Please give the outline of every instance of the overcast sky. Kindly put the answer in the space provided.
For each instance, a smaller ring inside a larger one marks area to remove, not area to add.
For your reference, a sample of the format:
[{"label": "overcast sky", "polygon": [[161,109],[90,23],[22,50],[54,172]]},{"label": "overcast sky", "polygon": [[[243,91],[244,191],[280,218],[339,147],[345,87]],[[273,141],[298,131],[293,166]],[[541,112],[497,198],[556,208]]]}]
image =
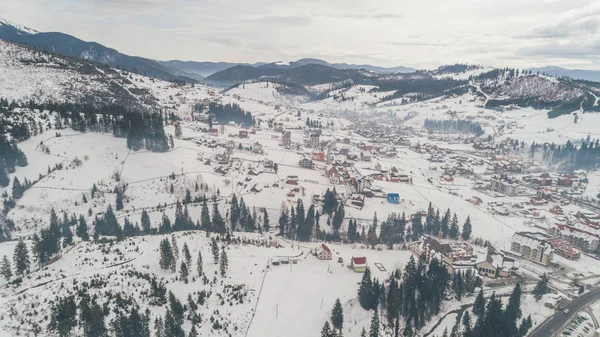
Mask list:
[{"label": "overcast sky", "polygon": [[366,63],[384,66],[411,66],[417,68],[431,68],[450,63],[472,63],[499,66],[524,67],[553,65],[585,69],[600,69],[600,0],[330,0],[1,0],[0,17],[42,31],[60,31],[88,41],[98,42],[127,54],[163,60],[175,59],[201,61],[255,62],[260,61],[288,61],[306,57],[321,58],[331,62]]}]

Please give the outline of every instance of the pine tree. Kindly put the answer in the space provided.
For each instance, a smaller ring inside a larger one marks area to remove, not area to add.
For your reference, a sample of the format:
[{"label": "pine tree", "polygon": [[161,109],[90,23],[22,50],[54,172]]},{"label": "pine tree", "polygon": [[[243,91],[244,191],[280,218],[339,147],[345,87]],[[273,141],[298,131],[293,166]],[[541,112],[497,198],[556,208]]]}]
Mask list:
[{"label": "pine tree", "polygon": [[180,267],[180,273],[181,279],[187,282],[187,278],[189,273],[188,269],[188,265],[183,261],[182,260]]},{"label": "pine tree", "polygon": [[362,329],[360,337],[367,337],[367,333],[364,327],[362,328],[364,329]]},{"label": "pine tree", "polygon": [[548,285],[549,280],[548,276],[545,272],[541,277],[537,284],[532,292],[536,301],[540,300],[544,294],[547,294],[550,290],[549,286]]},{"label": "pine tree", "polygon": [[84,241],[89,241],[89,236],[87,223],[83,215],[80,215],[79,220],[78,227],[77,225],[76,232],[77,236],[83,240]]},{"label": "pine tree", "polygon": [[455,240],[458,238],[459,234],[458,220],[457,217],[456,212],[453,217],[452,221],[450,225],[449,234],[450,238],[455,239]]},{"label": "pine tree", "polygon": [[141,222],[142,230],[144,234],[149,234],[151,230],[151,223],[149,215],[147,211],[143,209],[141,217]]},{"label": "pine tree", "polygon": [[448,235],[449,231],[451,212],[450,214],[450,209],[447,209],[447,210],[444,216],[441,221],[441,228],[443,235],[443,236],[445,239]]},{"label": "pine tree", "polygon": [[5,161],[4,160],[0,160],[0,187],[5,187],[9,185],[10,181],[6,169]]},{"label": "pine tree", "polygon": [[211,238],[211,247],[213,258],[214,264],[218,264],[219,260],[219,250],[217,242],[215,238]]},{"label": "pine tree", "polygon": [[201,251],[198,252],[197,265],[197,272],[199,277],[202,277],[203,273],[203,264]]},{"label": "pine tree", "polygon": [[343,319],[344,321],[343,313],[343,309],[340,301],[338,297],[335,302],[331,315],[331,320],[333,327],[339,329],[337,330],[341,330],[343,326]]},{"label": "pine tree", "polygon": [[159,315],[155,320],[154,324],[155,328],[154,333],[155,337],[165,337],[164,326],[162,318]]},{"label": "pine tree", "polygon": [[411,226],[412,231],[413,241],[415,241],[419,239],[423,233],[423,228],[422,219],[420,214],[414,214],[412,219]]},{"label": "pine tree", "polygon": [[15,275],[22,276],[30,271],[30,260],[27,246],[21,237],[14,250],[13,260],[15,271]]},{"label": "pine tree", "polygon": [[335,233],[339,233],[339,231],[342,225],[345,215],[344,205],[340,204],[339,208],[336,211],[333,217],[332,222],[332,226]]},{"label": "pine tree", "polygon": [[116,186],[114,192],[116,195],[116,209],[117,211],[122,210],[124,206],[123,203],[123,191],[121,188],[117,187]]},{"label": "pine tree", "polygon": [[269,223],[269,219],[268,214],[265,207],[264,209],[263,207],[263,230],[266,232],[268,232],[270,228]]},{"label": "pine tree", "polygon": [[168,239],[164,238],[161,242],[160,247],[160,253],[161,255],[159,263],[162,270],[163,269],[164,270],[171,269],[171,267],[175,262],[171,245]]},{"label": "pine tree", "polygon": [[84,336],[89,337],[103,337],[107,336],[107,331],[104,320],[105,315],[103,309],[93,299],[90,304],[90,297],[84,296],[80,301],[79,308],[80,306],[80,324],[83,328]]},{"label": "pine tree", "polygon": [[159,233],[163,234],[171,232],[172,228],[170,220],[166,214],[164,212],[162,215],[162,220],[161,225],[159,229]]},{"label": "pine tree", "polygon": [[212,224],[213,230],[218,233],[223,234],[226,232],[225,222],[222,217],[219,211],[218,207],[218,203],[215,202],[213,205]]},{"label": "pine tree", "polygon": [[471,327],[471,318],[470,314],[468,310],[466,310],[463,315],[462,319],[463,329],[464,329],[463,336],[466,337],[471,337],[472,328]]},{"label": "pine tree", "polygon": [[464,224],[463,225],[463,229],[461,235],[463,240],[469,240],[472,230],[472,228],[470,216],[468,216]]},{"label": "pine tree", "polygon": [[228,267],[228,258],[225,249],[225,248],[223,245],[220,261],[220,272],[222,277],[225,277]]},{"label": "pine tree", "polygon": [[485,317],[483,321],[483,331],[488,332],[489,336],[501,336],[502,332],[503,324],[502,316],[503,312],[502,308],[502,304],[499,298],[497,298],[494,292],[487,303]]},{"label": "pine tree", "polygon": [[72,243],[73,239],[73,236],[70,227],[71,222],[70,222],[66,213],[65,211],[64,216],[64,220],[63,220],[61,233],[63,238],[63,247],[67,246],[67,245]]},{"label": "pine tree", "polygon": [[186,262],[188,266],[191,266],[191,255],[189,249],[186,242],[185,244],[184,242],[183,251],[183,255]]},{"label": "pine tree", "polygon": [[12,189],[12,198],[15,200],[17,200],[22,197],[24,189],[19,180],[17,177],[14,177]]},{"label": "pine tree", "polygon": [[49,330],[57,332],[59,336],[68,336],[72,330],[77,326],[77,307],[73,295],[70,296],[58,298],[51,309],[51,317],[49,327],[48,325]]},{"label": "pine tree", "polygon": [[184,199],[184,204],[188,204],[192,202],[192,199],[190,190],[186,188],[186,193]]},{"label": "pine tree", "polygon": [[373,292],[373,285],[372,280],[370,274],[370,269],[367,267],[358,290],[359,303],[360,303],[364,310],[369,310],[373,309],[372,304],[373,304],[373,300],[372,296]]},{"label": "pine tree", "polygon": [[378,310],[375,310],[373,315],[372,317],[369,334],[369,337],[379,337],[379,319]]},{"label": "pine tree", "polygon": [[483,290],[480,290],[479,294],[478,295],[475,300],[473,307],[473,313],[480,319],[484,318],[486,302],[484,297]]},{"label": "pine tree", "polygon": [[195,327],[195,325],[193,325],[192,328],[189,333],[187,337],[198,337],[199,335]]},{"label": "pine tree", "polygon": [[185,308],[175,295],[170,291],[169,292],[168,298],[169,304],[169,308],[172,313],[174,319],[177,324],[180,325],[183,323],[184,316],[185,312]]},{"label": "pine tree", "polygon": [[282,209],[282,211],[279,218],[279,235],[284,237],[286,229],[289,223],[289,217],[286,209]]},{"label": "pine tree", "polygon": [[521,298],[522,292],[521,288],[520,283],[517,283],[514,288],[504,312],[504,317],[505,323],[504,331],[505,335],[510,336],[517,336],[518,332],[517,321],[522,317],[521,306]]},{"label": "pine tree", "polygon": [[184,230],[185,226],[185,222],[182,205],[179,200],[176,201],[175,220],[173,226],[173,230],[175,231],[179,231]]},{"label": "pine tree", "polygon": [[328,321],[326,321],[322,329],[321,333],[321,337],[332,337],[332,332]]},{"label": "pine tree", "polygon": [[2,262],[2,266],[0,268],[0,272],[6,281],[9,281],[12,277],[13,276],[10,262],[6,255],[4,255],[3,258]]}]

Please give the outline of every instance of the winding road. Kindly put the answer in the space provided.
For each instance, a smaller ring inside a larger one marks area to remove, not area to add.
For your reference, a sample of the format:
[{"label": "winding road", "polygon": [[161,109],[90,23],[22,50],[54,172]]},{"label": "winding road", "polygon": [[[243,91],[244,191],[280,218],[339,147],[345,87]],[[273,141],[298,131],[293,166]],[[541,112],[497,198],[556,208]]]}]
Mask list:
[{"label": "winding road", "polygon": [[566,314],[562,311],[556,312],[550,319],[539,326],[528,336],[533,337],[549,337],[560,331],[563,326],[579,312],[591,304],[597,301],[600,301],[600,289],[594,289],[589,292],[584,294],[583,295],[572,300],[565,308],[570,311]]}]

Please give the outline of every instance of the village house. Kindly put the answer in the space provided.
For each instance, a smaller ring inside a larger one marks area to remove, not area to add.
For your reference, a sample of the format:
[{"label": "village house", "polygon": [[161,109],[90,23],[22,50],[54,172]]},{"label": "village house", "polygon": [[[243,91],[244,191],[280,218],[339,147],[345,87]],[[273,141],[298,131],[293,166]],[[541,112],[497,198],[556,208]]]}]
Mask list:
[{"label": "village house", "polygon": [[298,176],[294,175],[288,175],[286,180],[286,184],[294,185],[298,185]]},{"label": "village house", "polygon": [[323,244],[322,243],[320,247],[316,249],[316,255],[319,260],[332,260],[332,255],[331,251],[327,245]]},{"label": "village house", "polygon": [[284,131],[282,134],[282,141],[284,145],[291,145],[291,132],[289,131]]},{"label": "village house", "polygon": [[325,161],[325,153],[322,151],[316,151],[312,153],[312,159],[318,161]]},{"label": "village house", "polygon": [[571,260],[578,260],[581,256],[581,249],[576,248],[563,238],[553,238],[546,241],[554,248],[554,252],[558,255],[566,259]]},{"label": "village house", "polygon": [[263,149],[263,145],[258,142],[254,142],[256,143],[252,144],[252,148],[254,153],[262,154],[264,153]]},{"label": "village house", "polygon": [[516,232],[511,239],[510,251],[512,255],[544,265],[549,265],[552,261],[554,250],[550,244],[545,241],[550,238],[546,234],[530,232]]},{"label": "village house", "polygon": [[542,186],[551,186],[553,182],[553,180],[549,173],[545,173],[537,177],[536,176],[533,180],[533,184],[535,185]]},{"label": "village house", "polygon": [[510,277],[518,269],[519,265],[514,259],[506,257],[504,254],[496,252],[493,248],[489,247],[486,254],[479,255],[479,258],[476,263],[476,268],[479,274],[479,275],[491,278],[504,277]]},{"label": "village house", "polygon": [[240,130],[238,134],[240,138],[248,138],[248,131],[246,130]]},{"label": "village house", "polygon": [[316,149],[319,148],[320,144],[320,138],[319,134],[311,134],[310,136],[310,140],[309,144],[311,147]]},{"label": "village house", "polygon": [[326,174],[328,179],[329,179],[332,184],[339,184],[340,182],[340,173],[336,167],[335,166],[331,166],[326,169]]},{"label": "village house", "polygon": [[299,165],[300,167],[305,168],[312,169],[313,167],[313,161],[310,159],[305,157],[301,159],[300,158]]},{"label": "village house", "polygon": [[363,273],[366,271],[367,265],[367,261],[366,257],[352,257],[351,260],[351,264],[350,266],[353,271],[359,273]]},{"label": "village house", "polygon": [[218,136],[219,134],[219,133],[218,129],[214,128],[208,130],[208,134],[212,136]]},{"label": "village house", "polygon": [[352,205],[360,208],[364,207],[365,202],[365,197],[361,195],[352,195],[348,200],[350,203]]},{"label": "village house", "polygon": [[583,251],[592,252],[596,251],[600,246],[600,231],[580,223],[574,223],[573,225],[557,224],[555,226],[548,229],[549,234],[563,238],[574,246],[582,249]]},{"label": "village house", "polygon": [[454,274],[456,270],[475,269],[475,264],[473,252],[473,248],[465,242],[451,242],[443,244],[431,237],[427,236],[423,236],[420,240],[415,241],[408,244],[408,248],[411,253],[417,257],[419,257],[424,254],[426,261],[430,262],[434,258],[438,258],[440,261],[447,269],[450,274]]}]

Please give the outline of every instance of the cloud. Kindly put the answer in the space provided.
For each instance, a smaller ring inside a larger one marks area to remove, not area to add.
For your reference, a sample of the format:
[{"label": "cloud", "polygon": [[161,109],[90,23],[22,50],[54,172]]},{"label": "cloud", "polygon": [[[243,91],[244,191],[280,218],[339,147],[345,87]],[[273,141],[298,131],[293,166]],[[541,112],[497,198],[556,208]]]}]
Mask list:
[{"label": "cloud", "polygon": [[265,16],[258,19],[256,21],[262,24],[274,25],[279,26],[305,26],[310,25],[313,21],[311,17],[307,16],[276,16]]},{"label": "cloud", "polygon": [[382,12],[378,10],[370,10],[372,11],[356,12],[339,12],[329,13],[318,15],[319,16],[327,18],[336,18],[357,19],[361,19],[365,20],[372,19],[398,19],[403,17],[403,15],[398,13],[389,12]]},{"label": "cloud", "polygon": [[449,45],[449,43],[437,42],[417,41],[387,41],[383,43],[390,45],[403,46],[427,46],[444,47]]},{"label": "cloud", "polygon": [[556,43],[547,43],[539,45],[521,48],[517,53],[518,55],[527,56],[559,58],[569,58],[584,59],[597,58],[600,54],[600,40],[595,40],[587,43],[573,42],[564,43],[560,44]]},{"label": "cloud", "polygon": [[517,38],[524,39],[555,39],[573,37],[584,35],[594,35],[600,32],[600,8],[579,8],[567,12],[560,21],[554,24],[536,28],[525,34],[516,36]]}]

